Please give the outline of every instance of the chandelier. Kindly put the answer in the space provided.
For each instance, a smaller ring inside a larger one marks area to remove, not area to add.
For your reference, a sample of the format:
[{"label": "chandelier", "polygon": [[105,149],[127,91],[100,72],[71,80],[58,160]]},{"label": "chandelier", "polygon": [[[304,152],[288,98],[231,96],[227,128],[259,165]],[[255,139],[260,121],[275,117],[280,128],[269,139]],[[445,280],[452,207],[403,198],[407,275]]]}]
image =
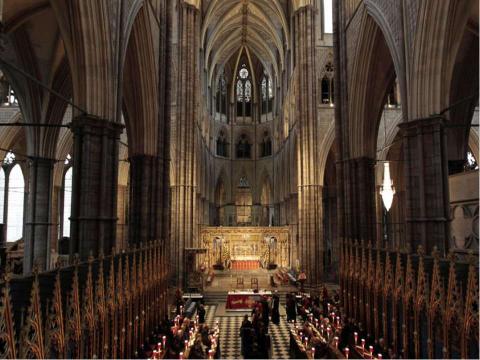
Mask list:
[{"label": "chandelier", "polygon": [[391,178],[390,173],[389,162],[384,162],[384,169],[383,184],[381,185],[380,192],[381,197],[382,195],[382,200],[385,207],[387,211],[389,211],[391,207],[393,201],[394,193],[395,195],[395,190],[393,186],[393,182]]}]

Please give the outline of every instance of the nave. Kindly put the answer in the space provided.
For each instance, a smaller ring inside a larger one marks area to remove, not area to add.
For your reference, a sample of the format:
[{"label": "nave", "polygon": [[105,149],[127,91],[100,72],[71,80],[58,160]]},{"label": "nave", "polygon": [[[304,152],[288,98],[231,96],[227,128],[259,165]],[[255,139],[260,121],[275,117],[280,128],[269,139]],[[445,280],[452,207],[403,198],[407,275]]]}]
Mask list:
[{"label": "nave", "polygon": [[[479,358],[479,15],[479,0],[0,0],[0,358],[54,359],[239,357],[342,358]],[[335,301],[325,305],[324,285]],[[208,320],[200,325],[203,309]]]}]

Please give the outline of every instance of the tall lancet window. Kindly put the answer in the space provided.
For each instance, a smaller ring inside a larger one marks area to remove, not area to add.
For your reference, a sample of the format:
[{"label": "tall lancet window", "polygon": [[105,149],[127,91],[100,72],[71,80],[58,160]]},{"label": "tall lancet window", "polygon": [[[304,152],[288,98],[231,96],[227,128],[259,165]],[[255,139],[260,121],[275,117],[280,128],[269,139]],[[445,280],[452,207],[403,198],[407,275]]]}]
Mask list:
[{"label": "tall lancet window", "polygon": [[265,71],[261,81],[261,94],[262,98],[261,107],[261,120],[262,122],[266,121],[273,120],[273,97],[274,97],[273,93],[273,89],[272,80],[268,76]]},{"label": "tall lancet window", "polygon": [[70,225],[71,209],[72,191],[73,169],[71,165],[71,157],[68,153],[65,163],[66,171],[64,176],[63,185],[63,208],[62,231],[62,237],[70,237]]},{"label": "tall lancet window", "polygon": [[6,214],[6,242],[12,242],[17,241],[23,237],[24,202],[25,200],[25,183],[22,170],[16,159],[14,152],[8,152],[5,157],[3,164],[4,177],[3,178],[3,206],[4,214]]},{"label": "tall lancet window", "polygon": [[324,75],[321,81],[321,102],[324,104],[328,104],[333,107],[334,103],[334,69],[332,63],[328,62],[324,69]]},{"label": "tall lancet window", "polygon": [[237,109],[237,119],[241,122],[251,122],[252,110],[252,90],[253,92],[251,77],[246,65],[242,64],[238,73],[236,87]]},{"label": "tall lancet window", "polygon": [[224,74],[221,74],[217,85],[216,100],[216,119],[223,122],[227,122],[227,86]]}]

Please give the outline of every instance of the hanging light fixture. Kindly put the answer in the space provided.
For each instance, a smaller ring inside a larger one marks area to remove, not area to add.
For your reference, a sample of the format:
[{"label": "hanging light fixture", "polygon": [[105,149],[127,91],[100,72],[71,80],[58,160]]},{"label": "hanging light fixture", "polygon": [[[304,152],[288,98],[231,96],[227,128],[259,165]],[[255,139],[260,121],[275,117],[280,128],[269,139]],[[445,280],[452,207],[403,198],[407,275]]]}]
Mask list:
[{"label": "hanging light fixture", "polygon": [[387,211],[389,211],[391,207],[393,201],[394,193],[395,195],[395,190],[393,186],[393,182],[391,178],[390,173],[389,162],[384,162],[384,170],[383,183],[380,189],[380,194],[382,197],[383,203]]}]

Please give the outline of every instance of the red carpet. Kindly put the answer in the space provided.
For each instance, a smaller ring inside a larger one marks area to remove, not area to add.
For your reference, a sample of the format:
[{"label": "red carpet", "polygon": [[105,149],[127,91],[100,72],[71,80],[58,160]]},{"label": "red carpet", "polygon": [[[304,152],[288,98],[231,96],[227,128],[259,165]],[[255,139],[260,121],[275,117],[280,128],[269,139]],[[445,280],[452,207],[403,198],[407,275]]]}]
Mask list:
[{"label": "red carpet", "polygon": [[232,263],[232,270],[252,270],[259,269],[259,261],[257,260],[233,260]]}]

